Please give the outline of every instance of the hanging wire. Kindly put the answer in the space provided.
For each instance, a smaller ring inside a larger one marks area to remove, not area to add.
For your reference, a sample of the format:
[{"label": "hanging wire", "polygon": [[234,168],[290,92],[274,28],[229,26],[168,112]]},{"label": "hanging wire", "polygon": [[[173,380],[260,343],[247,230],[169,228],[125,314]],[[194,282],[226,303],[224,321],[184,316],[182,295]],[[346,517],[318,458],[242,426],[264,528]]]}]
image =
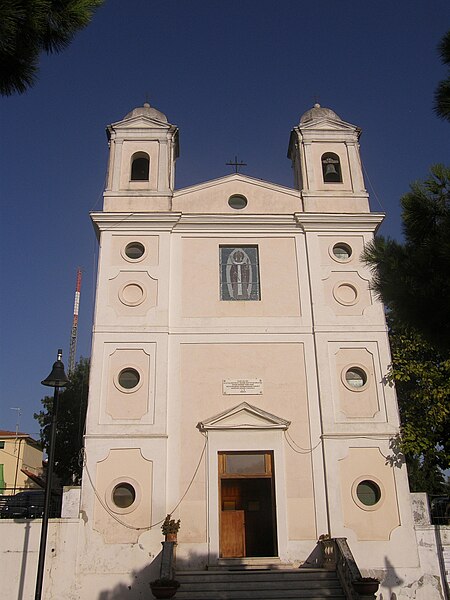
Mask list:
[{"label": "hanging wire", "polygon": [[[165,519],[163,519],[146,527],[135,527],[126,523],[116,516],[106,504],[101,497],[94,484],[87,465],[86,453],[83,451],[83,460],[84,468],[88,477],[89,481],[97,499],[101,505],[110,516],[120,524],[126,528],[138,531],[147,531],[163,523]],[[205,435],[205,442],[197,465],[193,475],[184,493],[176,505],[168,514],[173,514],[179,506],[189,491],[194,481],[199,469],[206,450],[207,443],[207,439]]]},{"label": "hanging wire", "polygon": [[92,207],[90,211],[91,212],[93,211],[101,199],[103,195],[103,191],[106,189],[107,179],[107,174],[105,174],[105,176],[102,187],[99,193],[98,194],[93,206]]},{"label": "hanging wire", "polygon": [[[288,432],[289,431],[285,430],[284,434],[286,441],[293,451],[299,454],[308,454],[313,452],[322,442],[322,440],[319,440],[315,446],[307,449],[300,446],[294,441],[292,437]],[[297,446],[298,450],[293,446]]]},{"label": "hanging wire", "polygon": [[[317,442],[312,448],[304,448],[297,444],[287,430],[283,432],[287,443],[293,451],[299,454],[307,454],[311,453],[322,443],[322,439]],[[367,436],[355,434],[356,435],[343,436],[340,438],[345,440],[360,439],[374,440],[379,441],[385,441],[388,439],[385,437]],[[387,460],[391,460],[392,456],[386,455],[383,453],[379,447],[377,447],[381,455]]]},{"label": "hanging wire", "polygon": [[361,157],[361,163],[364,174],[372,190],[374,196],[381,208],[383,212],[385,212],[385,208],[379,198],[373,185]]}]

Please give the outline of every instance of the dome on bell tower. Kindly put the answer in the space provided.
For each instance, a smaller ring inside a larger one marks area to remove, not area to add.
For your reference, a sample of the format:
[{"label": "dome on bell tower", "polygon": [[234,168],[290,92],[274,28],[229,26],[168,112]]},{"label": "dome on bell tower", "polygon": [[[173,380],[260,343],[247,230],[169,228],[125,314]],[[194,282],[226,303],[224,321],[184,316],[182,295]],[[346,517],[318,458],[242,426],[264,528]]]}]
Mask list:
[{"label": "dome on bell tower", "polygon": [[136,117],[140,116],[144,116],[158,120],[164,122],[168,122],[166,115],[165,115],[154,107],[151,107],[149,103],[145,102],[143,106],[134,109],[125,116],[123,120],[125,120]]},{"label": "dome on bell tower", "polygon": [[308,121],[316,120],[320,118],[330,118],[338,120],[342,120],[333,110],[328,108],[322,107],[319,103],[315,103],[313,108],[310,109],[303,114],[300,119],[300,123],[304,123]]},{"label": "dome on bell tower", "polygon": [[119,212],[125,210],[146,212],[170,209],[175,179],[175,162],[179,155],[178,128],[168,122],[167,116],[147,103],[134,109],[121,120],[107,126],[107,132],[110,154],[107,185],[104,196],[104,212]]}]

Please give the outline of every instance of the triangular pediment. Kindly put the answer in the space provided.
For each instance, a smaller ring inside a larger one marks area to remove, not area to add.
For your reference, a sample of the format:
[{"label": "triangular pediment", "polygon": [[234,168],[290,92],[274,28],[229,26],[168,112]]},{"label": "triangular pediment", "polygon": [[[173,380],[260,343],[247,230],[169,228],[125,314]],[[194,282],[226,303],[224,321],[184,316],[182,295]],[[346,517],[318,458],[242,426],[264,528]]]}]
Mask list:
[{"label": "triangular pediment", "polygon": [[335,119],[328,117],[323,117],[321,118],[312,120],[302,123],[300,123],[299,128],[301,130],[321,130],[344,131],[351,131],[353,132],[359,130],[356,126],[341,120]]},{"label": "triangular pediment", "polygon": [[133,117],[122,120],[112,124],[111,126],[116,130],[127,129],[155,128],[160,129],[170,129],[175,127],[166,121],[159,120],[155,118],[144,115],[139,115],[134,117]]},{"label": "triangular pediment", "polygon": [[275,192],[289,194],[294,196],[298,196],[297,190],[267,181],[238,173],[235,173],[207,181],[184,188],[179,189],[174,192],[174,197],[179,197],[192,194],[203,190],[231,184],[233,185],[237,184],[237,185],[241,184],[254,187],[254,188],[269,189]]},{"label": "triangular pediment", "polygon": [[[236,215],[255,214],[292,214],[301,209],[300,195],[298,190],[240,174],[232,174],[217,179],[204,182],[186,188],[175,190],[173,198],[173,210],[185,213],[218,214],[232,214]],[[228,203],[231,196],[240,196],[245,198],[247,202],[246,206],[241,210],[234,210]]]},{"label": "triangular pediment", "polygon": [[244,402],[219,414],[198,423],[197,428],[201,431],[209,430],[252,429],[275,429],[286,430],[289,426],[291,422]]}]

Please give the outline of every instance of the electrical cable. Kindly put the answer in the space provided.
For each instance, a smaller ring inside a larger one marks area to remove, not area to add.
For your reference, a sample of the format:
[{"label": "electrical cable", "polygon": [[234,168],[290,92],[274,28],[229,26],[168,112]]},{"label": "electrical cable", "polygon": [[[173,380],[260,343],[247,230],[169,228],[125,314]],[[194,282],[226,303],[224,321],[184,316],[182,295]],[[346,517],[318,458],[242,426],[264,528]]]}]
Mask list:
[{"label": "electrical cable", "polygon": [[[152,524],[147,527],[138,527],[130,526],[115,515],[102,499],[94,485],[91,475],[87,466],[86,453],[83,451],[83,462],[85,470],[92,488],[98,501],[108,514],[120,524],[129,529],[140,531],[147,531],[163,523],[164,519]],[[207,444],[207,439],[205,436],[205,442],[197,465],[193,475],[184,493],[178,502],[169,514],[172,514],[179,506],[187,494],[192,485],[197,474],[204,456]]]},{"label": "electrical cable", "polygon": [[[316,445],[309,449],[303,448],[297,444],[287,430],[283,432],[287,443],[293,451],[299,454],[308,454],[312,452],[322,443],[323,439],[319,440]],[[386,441],[388,439],[384,437],[366,436],[356,434],[348,436],[343,436],[339,439],[349,440],[356,439],[362,439],[382,441]],[[385,455],[378,446],[378,449],[381,455],[388,461],[392,461],[392,456]],[[294,444],[298,449],[298,450],[292,445]]]},{"label": "electrical cable", "polygon": [[367,171],[361,157],[361,165],[365,176],[372,190],[374,196],[383,211],[385,213],[385,209],[379,198],[371,181]]},{"label": "electrical cable", "polygon": [[[288,444],[294,452],[301,454],[308,454],[313,452],[322,442],[320,439],[314,447],[308,449],[304,448],[297,444],[290,434],[289,434],[287,430],[284,431],[285,438]],[[296,448],[294,448],[292,444],[293,444],[300,450],[296,450]]]}]

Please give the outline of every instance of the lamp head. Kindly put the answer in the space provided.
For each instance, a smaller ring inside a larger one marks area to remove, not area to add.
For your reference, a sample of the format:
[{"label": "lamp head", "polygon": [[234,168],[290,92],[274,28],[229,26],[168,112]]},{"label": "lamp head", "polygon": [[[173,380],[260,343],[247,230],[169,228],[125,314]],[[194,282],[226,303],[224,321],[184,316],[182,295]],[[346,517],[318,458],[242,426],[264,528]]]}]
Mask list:
[{"label": "lamp head", "polygon": [[41,382],[43,385],[51,387],[65,387],[69,381],[65,373],[64,369],[64,365],[61,360],[62,356],[62,350],[58,348],[57,360],[53,365],[52,370],[48,377]]}]

